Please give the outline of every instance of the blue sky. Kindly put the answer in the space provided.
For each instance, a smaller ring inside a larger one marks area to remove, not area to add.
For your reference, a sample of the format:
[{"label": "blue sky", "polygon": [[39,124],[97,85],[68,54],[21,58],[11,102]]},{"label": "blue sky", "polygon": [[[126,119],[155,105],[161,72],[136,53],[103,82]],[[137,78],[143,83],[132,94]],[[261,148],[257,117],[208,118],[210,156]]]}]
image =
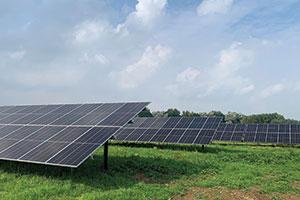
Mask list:
[{"label": "blue sky", "polygon": [[300,99],[300,62],[299,58],[300,46],[300,0],[294,0],[202,0],[137,0],[120,1],[116,0],[32,0],[21,1],[0,1],[0,73],[1,104],[62,103],[126,101],[152,101],[150,108],[155,110],[173,107],[201,112],[213,110],[234,111],[249,114],[253,113],[274,112],[282,113],[286,116],[300,119],[299,103]]}]

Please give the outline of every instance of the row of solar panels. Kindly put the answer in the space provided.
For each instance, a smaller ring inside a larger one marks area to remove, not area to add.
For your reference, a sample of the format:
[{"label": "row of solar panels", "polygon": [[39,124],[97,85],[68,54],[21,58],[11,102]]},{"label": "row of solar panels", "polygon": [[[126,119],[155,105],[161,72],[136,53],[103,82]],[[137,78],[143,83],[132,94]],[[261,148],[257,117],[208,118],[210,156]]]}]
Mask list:
[{"label": "row of solar panels", "polygon": [[28,125],[86,125],[111,126],[122,126],[126,123],[145,107],[146,103],[108,103],[106,104],[77,104],[55,105],[43,105],[21,106],[4,106],[0,107],[0,124]]},{"label": "row of solar panels", "polygon": [[280,133],[300,133],[300,125],[298,124],[226,124],[222,123],[217,129],[217,131],[236,131],[255,132],[275,133],[279,132]]},{"label": "row of solar panels", "polygon": [[189,129],[210,129],[215,130],[219,125],[222,120],[222,118],[218,117],[171,117],[169,118],[165,117],[159,118],[161,117],[152,117],[146,118],[138,118],[134,119],[133,123],[126,125],[126,128],[132,128],[136,127],[143,128],[160,128],[164,129],[165,128],[184,129],[188,128]]},{"label": "row of solar panels", "polygon": [[213,138],[213,140],[225,141],[238,142],[250,142],[261,143],[284,144],[300,144],[300,125],[292,124],[221,124],[216,131],[216,133]]},{"label": "row of solar panels", "polygon": [[300,125],[276,124],[229,124],[221,123],[222,118],[214,117],[178,117],[174,118],[136,118],[133,122],[117,132],[114,139],[121,141],[150,142],[184,143],[193,144],[209,144],[210,142],[215,140],[220,141],[243,142],[269,143],[278,144],[300,144]]},{"label": "row of solar panels", "polygon": [[144,109],[148,103],[102,103],[100,104],[76,104],[54,105],[4,106],[0,107],[0,159],[34,163],[72,167],[77,167],[87,159],[96,149],[107,141],[123,126]]},{"label": "row of solar panels", "polygon": [[124,141],[151,142],[183,143],[190,144],[208,144],[211,142],[212,138],[222,119],[223,118],[211,117],[176,117],[172,118],[136,118],[133,123],[128,125],[116,133],[115,140]]}]

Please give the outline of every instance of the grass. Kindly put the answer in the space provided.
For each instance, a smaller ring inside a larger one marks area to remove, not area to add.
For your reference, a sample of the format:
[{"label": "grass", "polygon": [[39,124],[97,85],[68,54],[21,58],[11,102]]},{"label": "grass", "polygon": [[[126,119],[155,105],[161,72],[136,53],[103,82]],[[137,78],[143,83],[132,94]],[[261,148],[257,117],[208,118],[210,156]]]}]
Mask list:
[{"label": "grass", "polygon": [[261,146],[235,145],[225,145],[217,144],[208,146],[203,150],[197,146],[159,145],[125,144],[112,143],[109,149],[109,171],[105,173],[101,170],[102,154],[103,149],[99,149],[93,159],[88,159],[80,168],[72,170],[65,168],[38,165],[3,161],[0,162],[0,199],[48,199],[80,199],[84,200],[95,199],[169,199],[176,195],[182,194],[191,187],[221,187],[246,190],[253,188],[258,188],[260,192],[268,194],[277,193],[300,194],[300,181],[300,149],[296,148]]}]

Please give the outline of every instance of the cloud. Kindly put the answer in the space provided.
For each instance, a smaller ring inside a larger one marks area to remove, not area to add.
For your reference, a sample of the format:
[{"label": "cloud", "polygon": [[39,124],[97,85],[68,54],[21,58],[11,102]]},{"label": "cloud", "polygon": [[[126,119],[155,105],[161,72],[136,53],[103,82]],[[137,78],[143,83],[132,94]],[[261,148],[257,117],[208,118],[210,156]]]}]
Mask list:
[{"label": "cloud", "polygon": [[[291,115],[300,116],[292,107],[296,107],[300,97],[298,93],[300,86],[295,84],[299,79],[299,54],[300,48],[299,29],[299,0],[275,1],[220,1],[215,0],[181,1],[154,0],[126,1],[57,1],[59,0],[25,3],[18,1],[0,1],[2,11],[0,15],[5,19],[0,32],[0,70],[0,89],[14,95],[7,95],[3,91],[0,101],[5,104],[13,102],[24,103],[25,98],[41,103],[49,98],[39,99],[39,91],[56,96],[57,100],[78,102],[83,100],[124,101],[150,100],[153,106],[165,107],[172,106],[182,109],[205,111],[209,109],[233,110],[241,112],[282,111]],[[268,83],[282,83],[286,88],[274,98],[266,98],[264,102],[259,96],[262,91],[269,87]],[[172,57],[164,59],[158,58],[155,48],[158,43],[163,48],[172,47]],[[150,48],[153,56],[146,53],[146,48]],[[288,105],[277,103],[282,101],[290,103]],[[195,16],[197,5],[199,17]],[[142,57],[152,57],[151,61]],[[242,44],[233,42],[241,40]],[[109,75],[114,73],[114,79]],[[166,92],[165,85],[170,92]],[[177,98],[169,94],[176,94]],[[160,64],[152,64],[154,61]]]},{"label": "cloud", "polygon": [[132,13],[132,17],[133,16],[144,24],[148,24],[152,22],[163,14],[165,6],[166,6],[167,2],[167,0],[138,0],[138,4],[136,6],[136,11]]},{"label": "cloud", "polygon": [[277,83],[279,84],[271,85],[262,90],[260,94],[260,97],[264,99],[265,98],[267,98],[280,93],[284,91],[286,89],[287,89],[285,85],[281,83]]},{"label": "cloud", "polygon": [[128,29],[132,28],[134,29],[141,26],[150,28],[149,27],[153,26],[164,13],[166,5],[167,5],[167,0],[138,0],[138,3],[136,4],[135,11],[134,11],[128,15],[125,22],[120,24],[116,27],[116,31],[117,33],[121,33],[124,35],[128,34]]},{"label": "cloud", "polygon": [[208,15],[213,14],[225,14],[228,12],[232,5],[234,1],[235,0],[203,0],[199,6],[197,8],[197,14],[200,16]]},{"label": "cloud", "polygon": [[190,67],[186,69],[177,75],[176,80],[178,82],[184,82],[193,81],[200,77],[201,72],[200,70],[195,68]]},{"label": "cloud", "polygon": [[92,20],[87,20],[75,26],[75,29],[73,33],[73,37],[75,42],[80,44],[85,43],[91,43],[103,37],[112,33],[112,29],[110,25],[107,23],[102,21]]},{"label": "cloud", "polygon": [[23,59],[24,55],[25,57],[26,51],[24,50],[17,50],[19,51],[9,52],[8,54],[9,58],[11,58],[13,60],[19,60]]},{"label": "cloud", "polygon": [[248,85],[244,87],[239,88],[239,90],[237,92],[238,94],[243,95],[248,93],[254,90],[255,89],[255,85],[251,84]]},{"label": "cloud", "polygon": [[242,47],[242,44],[235,42],[229,48],[222,50],[219,54],[219,60],[213,67],[209,67],[201,69],[193,68],[188,68],[178,74],[176,78],[176,83],[170,85],[166,87],[171,93],[179,95],[185,95],[187,91],[189,93],[193,93],[199,97],[203,97],[211,95],[215,92],[221,90],[225,91],[239,95],[247,94],[255,89],[255,87],[248,78],[245,77],[240,74],[241,70],[252,63],[254,58],[252,52]]},{"label": "cloud", "polygon": [[103,54],[97,53],[99,54],[94,54],[84,53],[82,57],[79,60],[84,63],[92,64],[96,64],[105,65],[109,64],[110,62]]},{"label": "cloud", "polygon": [[249,79],[244,77],[239,74],[239,71],[243,68],[250,65],[253,61],[253,55],[251,51],[247,50],[242,47],[242,43],[234,42],[228,49],[222,50],[220,54],[219,61],[212,69],[209,73],[212,78],[209,83],[208,88],[208,92],[218,89],[223,85],[228,86],[236,91],[237,93],[242,94],[246,91],[250,92],[249,88],[250,89],[254,89],[254,86],[250,83]]},{"label": "cloud", "polygon": [[[7,51],[1,52],[0,50],[0,58],[2,62],[3,63],[11,61],[18,61],[22,60],[25,56],[27,52],[26,53],[25,49],[21,48],[22,49],[11,51]],[[1,68],[1,63],[0,66]]]},{"label": "cloud", "polygon": [[[93,19],[89,19],[77,24],[72,32],[72,40],[74,44],[81,45],[92,45],[96,43],[96,42],[105,44],[108,40],[116,40],[120,39],[121,43],[126,43],[126,37],[130,34],[131,39],[136,39],[141,37],[142,41],[146,39],[142,37],[146,32],[151,30],[155,30],[155,25],[160,22],[161,17],[165,14],[165,8],[167,4],[167,0],[138,0],[134,11],[128,14],[124,22],[114,25],[105,20]],[[144,35],[149,38],[149,36]]]},{"label": "cloud", "polygon": [[115,73],[112,74],[113,77],[117,79],[118,82],[120,87],[124,89],[132,89],[137,87],[141,84],[145,82],[147,80],[161,67],[162,67],[169,57],[171,52],[171,49],[167,47],[159,45],[158,45],[154,47],[148,46],[142,56],[137,62],[132,64],[125,67],[125,69],[119,72]]},{"label": "cloud", "polygon": [[[284,92],[289,93],[292,95],[293,95],[300,90],[300,82],[298,81],[294,81],[290,80],[288,81],[284,81],[270,85],[268,85],[262,88],[257,95],[253,96],[257,99],[267,99],[276,95],[282,94]],[[281,98],[286,95],[280,95]]]}]

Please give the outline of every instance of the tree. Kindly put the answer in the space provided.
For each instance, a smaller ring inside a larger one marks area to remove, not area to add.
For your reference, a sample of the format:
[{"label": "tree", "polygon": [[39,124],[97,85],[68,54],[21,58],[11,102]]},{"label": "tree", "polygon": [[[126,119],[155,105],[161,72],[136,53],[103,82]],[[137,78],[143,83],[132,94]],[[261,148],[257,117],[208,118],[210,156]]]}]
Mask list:
[{"label": "tree", "polygon": [[241,119],[245,116],[239,113],[233,112],[228,112],[225,116],[225,122],[232,123],[241,123]]},{"label": "tree", "polygon": [[167,117],[177,117],[181,116],[180,113],[181,115],[180,111],[175,108],[172,108],[168,109],[165,113]]},{"label": "tree", "polygon": [[198,117],[202,115],[199,113],[192,112],[188,111],[183,111],[182,114],[183,117],[194,117],[198,116]]},{"label": "tree", "polygon": [[141,117],[153,117],[153,115],[150,110],[149,108],[145,108],[142,112],[140,112],[138,116]]},{"label": "tree", "polygon": [[202,117],[209,116],[222,117],[224,122],[231,123],[281,123],[296,124],[300,124],[300,121],[291,119],[286,119],[283,115],[276,113],[268,113],[260,114],[248,115],[244,115],[240,113],[234,112],[228,112],[225,116],[222,112],[218,111],[211,111],[207,113],[205,112],[199,112],[199,113],[191,111],[186,110],[181,113],[178,109],[174,108],[171,108],[166,111],[156,111],[151,113],[150,109],[147,108],[139,114],[139,117],[177,117],[181,116],[186,117]]},{"label": "tree", "polygon": [[209,111],[211,112],[207,113],[207,116],[218,117],[220,117],[224,119],[225,117],[225,115],[220,111]]},{"label": "tree", "polygon": [[268,113],[266,114],[258,114],[246,116],[244,116],[241,120],[242,123],[284,123],[286,120],[283,115],[281,115],[277,113],[272,113],[268,114]]},{"label": "tree", "polygon": [[164,111],[156,111],[152,112],[152,115],[155,117],[167,117]]}]

